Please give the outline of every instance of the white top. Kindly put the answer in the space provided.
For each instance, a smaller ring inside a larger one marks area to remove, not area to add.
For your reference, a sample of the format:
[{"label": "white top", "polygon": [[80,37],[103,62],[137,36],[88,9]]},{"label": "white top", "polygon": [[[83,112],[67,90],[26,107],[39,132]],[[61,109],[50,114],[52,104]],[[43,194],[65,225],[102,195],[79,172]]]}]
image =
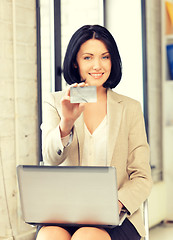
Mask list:
[{"label": "white top", "polygon": [[105,117],[98,127],[97,127],[93,133],[93,134],[90,133],[85,124],[84,123],[85,128],[84,133],[85,133],[84,142],[83,154],[82,161],[82,166],[106,166],[107,164],[107,120],[107,116],[105,116]]},{"label": "white top", "polygon": [[[93,134],[90,133],[85,124],[84,125],[84,134],[85,132],[84,143],[83,153],[82,162],[82,166],[106,166],[107,164],[107,116],[105,116],[105,117],[98,127],[97,127],[93,133]],[[70,145],[72,141],[72,131],[70,134],[60,140],[62,140],[62,149]]]}]

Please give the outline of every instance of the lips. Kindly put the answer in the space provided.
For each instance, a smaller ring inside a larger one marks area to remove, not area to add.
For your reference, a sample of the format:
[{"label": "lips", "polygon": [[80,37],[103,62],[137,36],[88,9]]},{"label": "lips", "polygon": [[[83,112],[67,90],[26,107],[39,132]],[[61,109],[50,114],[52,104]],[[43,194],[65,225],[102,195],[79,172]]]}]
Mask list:
[{"label": "lips", "polygon": [[89,73],[89,76],[90,74],[93,78],[98,79],[102,77],[104,73]]}]

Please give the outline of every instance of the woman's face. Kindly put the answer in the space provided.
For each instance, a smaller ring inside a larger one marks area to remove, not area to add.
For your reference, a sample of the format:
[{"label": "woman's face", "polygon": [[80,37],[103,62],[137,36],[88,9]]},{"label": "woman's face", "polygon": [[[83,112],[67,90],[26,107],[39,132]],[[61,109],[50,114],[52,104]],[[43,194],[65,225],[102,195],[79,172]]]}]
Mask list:
[{"label": "woman's face", "polygon": [[95,39],[91,39],[82,44],[77,55],[77,62],[79,70],[79,73],[81,77],[81,80],[84,81],[90,85],[98,87],[102,87],[103,85],[107,80],[110,74],[111,70],[111,57],[109,52],[107,48],[103,42],[99,40]]}]

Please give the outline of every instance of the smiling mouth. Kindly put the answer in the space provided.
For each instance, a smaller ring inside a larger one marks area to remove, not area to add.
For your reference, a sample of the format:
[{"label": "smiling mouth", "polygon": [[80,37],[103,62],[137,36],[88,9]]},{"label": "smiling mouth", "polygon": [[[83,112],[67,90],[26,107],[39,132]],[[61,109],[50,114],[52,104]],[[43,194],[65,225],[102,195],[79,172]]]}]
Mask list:
[{"label": "smiling mouth", "polygon": [[98,79],[102,77],[104,73],[89,73],[89,75],[90,75],[96,79]]}]

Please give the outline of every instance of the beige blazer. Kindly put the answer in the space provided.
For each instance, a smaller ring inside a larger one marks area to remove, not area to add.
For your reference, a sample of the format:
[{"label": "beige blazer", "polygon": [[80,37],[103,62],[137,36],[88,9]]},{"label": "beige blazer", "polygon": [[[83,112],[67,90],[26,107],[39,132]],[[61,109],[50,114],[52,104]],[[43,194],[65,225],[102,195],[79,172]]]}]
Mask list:
[{"label": "beige blazer", "polygon": [[[107,106],[108,128],[108,144],[107,159],[108,165],[116,167],[118,184],[118,195],[119,199],[128,210],[130,214],[128,218],[135,227],[141,236],[145,236],[145,231],[140,208],[142,204],[148,197],[152,186],[151,171],[149,163],[149,148],[146,137],[143,115],[140,104],[135,100],[118,94],[109,89],[107,92]],[[82,157],[84,140],[84,125],[83,114],[75,121],[73,139],[71,145],[63,149],[59,132],[59,124],[61,116],[61,110],[60,101],[65,92],[56,92],[51,94],[44,103],[43,119],[43,123],[41,127],[42,131],[42,150],[45,163],[53,165],[80,165]]]}]

